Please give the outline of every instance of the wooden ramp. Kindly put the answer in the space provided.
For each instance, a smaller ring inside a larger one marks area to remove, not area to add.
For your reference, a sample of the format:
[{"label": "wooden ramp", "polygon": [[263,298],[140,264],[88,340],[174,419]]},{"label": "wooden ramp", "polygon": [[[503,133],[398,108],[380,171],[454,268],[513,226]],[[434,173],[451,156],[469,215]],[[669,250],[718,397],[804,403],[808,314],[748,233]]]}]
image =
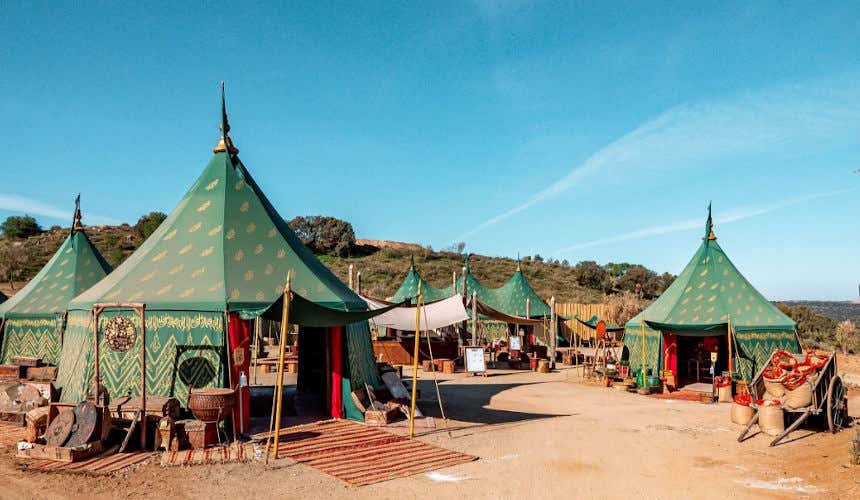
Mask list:
[{"label": "wooden ramp", "polygon": [[146,463],[155,457],[157,453],[147,452],[123,453],[113,453],[109,452],[83,461],[71,463],[48,460],[27,460],[23,463],[27,470],[31,470],[47,472],[62,472],[95,475],[109,475],[121,472],[129,468]]},{"label": "wooden ramp", "polygon": [[437,447],[416,439],[412,440],[347,420],[338,420],[315,423],[289,429],[282,431],[278,451],[278,457],[288,457],[311,466],[352,485],[361,486],[403,477],[476,460],[477,457]]}]

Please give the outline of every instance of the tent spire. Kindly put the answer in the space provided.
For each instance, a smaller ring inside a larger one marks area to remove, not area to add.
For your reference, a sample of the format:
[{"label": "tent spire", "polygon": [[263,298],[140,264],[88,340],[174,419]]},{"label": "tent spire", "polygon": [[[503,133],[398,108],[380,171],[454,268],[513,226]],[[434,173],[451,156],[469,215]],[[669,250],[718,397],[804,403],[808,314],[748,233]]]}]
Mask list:
[{"label": "tent spire", "polygon": [[410,271],[415,271],[414,254],[410,254]]},{"label": "tent spire", "polygon": [[83,231],[83,225],[81,221],[80,198],[80,193],[77,194],[75,201],[75,209],[71,231],[71,234],[73,234],[77,231]]},{"label": "tent spire", "polygon": [[521,272],[521,258],[519,253],[518,251],[517,258],[517,263],[516,272]]},{"label": "tent spire", "polygon": [[710,240],[716,240],[717,238],[714,233],[713,228],[713,223],[711,211],[711,203],[709,200],[708,211],[708,216],[706,224],[705,239]]},{"label": "tent spire", "polygon": [[221,136],[218,143],[213,151],[214,153],[225,152],[225,151],[232,155],[236,154],[240,151],[236,148],[235,148],[229,135],[230,128],[226,111],[225,96],[225,85],[223,80],[221,83],[221,101],[222,109],[221,124],[219,128],[221,131]]}]

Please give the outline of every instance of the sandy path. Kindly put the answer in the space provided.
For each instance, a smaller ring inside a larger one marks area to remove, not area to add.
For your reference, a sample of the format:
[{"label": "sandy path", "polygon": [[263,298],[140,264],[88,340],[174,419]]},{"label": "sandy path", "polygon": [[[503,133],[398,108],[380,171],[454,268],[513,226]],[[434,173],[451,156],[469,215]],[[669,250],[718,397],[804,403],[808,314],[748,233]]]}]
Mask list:
[{"label": "sandy path", "polygon": [[[52,498],[63,497],[114,498],[204,498],[238,496],[249,498],[295,497],[322,498],[518,498],[539,496],[606,498],[632,497],[641,498],[774,498],[801,494],[843,498],[860,497],[860,467],[846,467],[853,429],[835,435],[797,431],[792,442],[771,449],[765,436],[757,436],[740,445],[735,441],[740,428],[728,421],[729,406],[659,400],[581,384],[570,379],[571,369],[555,373],[509,372],[489,377],[445,376],[441,386],[449,416],[450,438],[442,427],[419,438],[450,449],[478,455],[481,460],[441,470],[359,488],[351,487],[312,468],[282,460],[270,467],[254,464],[164,469],[154,463],[118,477],[103,478],[25,473],[18,469],[8,450],[0,451],[0,472],[3,478],[2,498]],[[427,399],[433,395],[432,381],[421,379],[422,396]],[[849,406],[855,416],[860,408],[860,395],[854,391]],[[427,414],[439,414],[430,401],[423,404]]]}]

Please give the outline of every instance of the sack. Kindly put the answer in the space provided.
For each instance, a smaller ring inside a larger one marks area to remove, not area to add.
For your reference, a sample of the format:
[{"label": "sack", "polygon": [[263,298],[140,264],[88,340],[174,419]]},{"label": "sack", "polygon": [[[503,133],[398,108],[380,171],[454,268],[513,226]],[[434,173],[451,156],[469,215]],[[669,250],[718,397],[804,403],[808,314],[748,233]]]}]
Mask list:
[{"label": "sack", "polygon": [[784,350],[776,350],[771,357],[771,362],[772,366],[779,367],[783,369],[792,369],[797,363],[797,359],[793,355],[788,352]]},{"label": "sack", "polygon": [[763,379],[764,387],[765,385],[766,393],[764,399],[774,399],[781,398],[785,393],[785,388],[782,383],[781,380],[777,381],[772,381],[767,379]]},{"label": "sack", "polygon": [[806,382],[806,376],[801,373],[791,373],[783,379],[782,384],[786,391],[792,391],[796,389],[802,385]]},{"label": "sack", "polygon": [[717,388],[718,396],[718,402],[732,402],[732,391],[731,384],[725,386],[720,386]]},{"label": "sack", "polygon": [[793,409],[798,409],[807,407],[812,403],[813,387],[809,381],[805,381],[801,385],[792,390],[787,390],[782,400],[785,407]]},{"label": "sack", "polygon": [[731,422],[741,425],[747,425],[753,417],[755,413],[755,410],[749,406],[736,403],[733,403],[731,410]]},{"label": "sack", "polygon": [[777,405],[763,405],[759,407],[759,417],[758,424],[762,432],[772,436],[776,436],[780,434],[784,431],[784,416],[782,407]]},{"label": "sack", "polygon": [[739,405],[746,406],[750,406],[751,404],[751,398],[749,394],[738,394],[738,395],[734,397],[733,402]]}]

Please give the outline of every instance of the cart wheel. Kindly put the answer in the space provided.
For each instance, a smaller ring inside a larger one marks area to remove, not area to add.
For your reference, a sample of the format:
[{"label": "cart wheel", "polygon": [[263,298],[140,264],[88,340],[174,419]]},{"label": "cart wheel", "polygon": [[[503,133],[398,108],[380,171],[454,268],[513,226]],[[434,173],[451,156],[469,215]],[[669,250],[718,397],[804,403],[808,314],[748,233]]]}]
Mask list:
[{"label": "cart wheel", "polygon": [[827,409],[827,421],[830,432],[834,433],[841,429],[846,411],[846,406],[845,397],[846,391],[840,377],[837,375],[832,378],[829,384],[826,403]]}]

